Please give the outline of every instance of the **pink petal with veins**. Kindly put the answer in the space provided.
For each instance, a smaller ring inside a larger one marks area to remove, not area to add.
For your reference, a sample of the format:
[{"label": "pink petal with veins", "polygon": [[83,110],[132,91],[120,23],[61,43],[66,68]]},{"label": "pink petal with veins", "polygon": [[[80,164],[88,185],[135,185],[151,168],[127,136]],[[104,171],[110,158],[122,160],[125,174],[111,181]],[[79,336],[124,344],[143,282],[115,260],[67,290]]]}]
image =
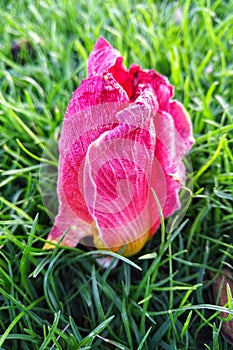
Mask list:
[{"label": "pink petal with veins", "polygon": [[92,236],[97,248],[111,249],[116,251],[126,244],[125,256],[138,252],[149,237],[153,235],[160,224],[160,212],[153,191],[158,199],[164,218],[168,217],[180,207],[178,194],[186,176],[182,158],[191,147],[194,141],[190,119],[180,103],[172,100],[175,91],[166,78],[153,70],[142,70],[139,65],[132,64],[128,70],[122,65],[123,57],[104,38],[100,37],[89,57],[88,64],[88,76],[75,91],[67,109],[59,143],[60,156],[59,161],[57,190],[59,202],[59,210],[53,227],[48,238],[51,241],[58,241],[64,231],[69,230],[62,242],[64,245],[75,246],[83,237]]},{"label": "pink petal with veins", "polygon": [[192,146],[194,142],[194,139],[192,131],[192,126],[190,118],[188,114],[183,107],[178,101],[175,100],[170,102],[169,107],[169,113],[173,118],[175,126],[175,128],[181,138],[177,140],[177,147],[179,150],[179,155],[181,159],[189,150]]},{"label": "pink petal with veins", "polygon": [[118,53],[120,52],[115,49],[102,37],[100,37],[96,43],[89,57],[88,62],[88,76],[97,75],[101,75],[106,74],[110,67],[112,67],[115,63],[117,58],[122,56]]},{"label": "pink petal with veins", "polygon": [[65,116],[66,119],[72,116],[82,109],[91,107],[92,106],[104,103],[119,102],[128,102],[128,97],[126,93],[120,85],[110,76],[106,77],[102,76],[93,76],[87,79],[83,80],[81,84],[74,92],[72,98],[69,103]]}]

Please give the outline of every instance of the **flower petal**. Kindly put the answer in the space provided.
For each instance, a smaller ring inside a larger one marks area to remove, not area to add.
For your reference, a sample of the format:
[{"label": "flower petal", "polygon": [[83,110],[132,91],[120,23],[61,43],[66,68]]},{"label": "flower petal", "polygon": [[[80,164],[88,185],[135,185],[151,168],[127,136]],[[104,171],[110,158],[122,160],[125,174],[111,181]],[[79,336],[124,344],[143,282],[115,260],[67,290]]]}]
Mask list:
[{"label": "flower petal", "polygon": [[127,94],[130,100],[133,96],[133,91],[135,86],[134,82],[135,78],[134,74],[127,70],[122,64],[123,58],[118,51],[114,48],[104,39],[100,37],[94,47],[94,48],[89,57],[88,64],[88,76],[97,75],[104,76],[108,73],[112,73],[111,74],[113,78],[122,88]]},{"label": "flower petal", "polygon": [[[84,175],[85,180],[84,185],[85,201],[98,229],[98,234],[107,247],[114,248],[136,240],[147,232],[150,228],[150,212],[144,208],[148,201],[150,186],[150,178],[151,168],[153,164],[153,147],[147,149],[149,134],[138,128],[124,124],[120,125],[103,135],[89,146],[85,160]],[[140,214],[144,211],[144,217]]]},{"label": "flower petal", "polygon": [[169,107],[169,113],[173,118],[176,130],[178,133],[180,137],[177,141],[176,143],[177,145],[177,149],[179,149],[179,157],[183,157],[185,153],[187,153],[193,145],[194,141],[192,130],[192,126],[190,118],[188,114],[184,108],[178,101],[175,100],[170,102]]},{"label": "flower petal", "polygon": [[[115,64],[109,69],[109,71],[113,76],[116,81],[120,84],[127,94],[130,101],[134,101],[135,100],[134,91],[138,83],[137,74],[138,73],[132,70],[127,70],[122,64],[123,58],[119,56],[116,60]],[[141,67],[135,65],[139,70],[140,68]]]},{"label": "flower petal", "polygon": [[89,145],[103,133],[114,128],[118,123],[116,117],[116,113],[125,107],[128,103],[111,103],[91,107],[83,110],[64,120],[62,131],[59,143],[59,149],[60,155],[59,159],[58,174],[57,190],[59,202],[59,210],[54,222],[54,226],[47,240],[57,241],[61,237],[62,233],[69,228],[69,230],[62,244],[75,246],[82,238],[89,235],[93,235],[93,230],[95,230],[95,224],[92,217],[89,212],[84,199],[82,187],[83,185],[83,164]]},{"label": "flower petal", "polygon": [[[163,171],[159,163],[154,159],[155,143],[155,133],[153,121],[153,117],[156,112],[156,100],[150,102],[149,97],[137,101],[116,114],[120,124],[113,129],[105,132],[97,139],[89,145],[85,160],[84,171],[84,198],[98,230],[98,235],[95,239],[98,244],[98,248],[108,248],[112,250],[117,249],[122,246],[127,245],[128,250],[127,254],[135,253],[145,242],[152,227],[159,217],[159,212],[150,187],[154,186],[163,207],[165,201],[166,189]],[[156,173],[157,184],[152,183],[152,172]],[[149,89],[143,93],[152,97]]]},{"label": "flower petal", "polygon": [[[174,90],[173,86],[169,84],[168,79],[155,71],[151,69],[146,71],[140,69],[138,72],[138,83],[145,84],[150,84],[150,85],[153,89],[158,101],[159,105],[159,109],[163,111],[168,111],[170,98],[171,99],[174,95]],[[130,70],[135,69],[132,65]]]},{"label": "flower petal", "polygon": [[122,64],[123,56],[100,36],[89,57],[88,64],[88,79],[84,80],[75,91],[67,109],[59,143],[60,152],[57,189],[59,200],[59,210],[48,238],[51,242],[57,242],[65,231],[68,231],[61,244],[73,246],[86,236],[93,236],[96,247],[117,251],[126,244],[125,255],[135,254],[160,225],[160,210],[151,189],[153,189],[161,208],[164,218],[170,215],[180,207],[178,193],[185,179],[185,169],[182,158],[194,142],[190,120],[182,105],[172,100],[173,88],[165,77],[152,70],[143,70],[135,63],[127,70]]},{"label": "flower petal", "polygon": [[119,102],[128,102],[128,97],[126,93],[120,85],[109,75],[105,77],[101,76],[93,76],[87,79],[83,80],[79,87],[74,91],[72,98],[69,103],[66,113],[65,117],[66,119],[75,114],[79,111],[85,108],[104,103]]},{"label": "flower petal", "polygon": [[108,69],[112,67],[115,63],[117,58],[122,56],[121,55],[115,48],[114,48],[102,37],[100,37],[96,43],[89,57],[88,62],[88,74],[89,76],[94,75],[100,75],[102,76],[107,73]]}]

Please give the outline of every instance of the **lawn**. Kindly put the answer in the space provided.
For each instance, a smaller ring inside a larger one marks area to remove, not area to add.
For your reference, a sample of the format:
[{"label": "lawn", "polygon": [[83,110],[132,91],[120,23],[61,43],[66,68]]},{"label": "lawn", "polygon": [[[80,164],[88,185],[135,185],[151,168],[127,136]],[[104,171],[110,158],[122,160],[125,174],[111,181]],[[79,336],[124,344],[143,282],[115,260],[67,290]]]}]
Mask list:
[{"label": "lawn", "polygon": [[[10,1],[0,0],[0,191],[0,349],[9,350],[87,349],[178,350],[206,349],[227,350],[233,348],[220,334],[225,321],[219,314],[223,309],[233,316],[233,308],[230,292],[224,309],[216,305],[210,295],[212,281],[224,267],[233,272],[233,89],[233,1],[212,0],[147,1],[121,0],[117,1],[34,0]],[[74,90],[87,75],[87,58],[100,34],[122,53],[126,68],[133,62],[144,68],[152,68],[166,76],[175,87],[175,97],[183,103],[192,120],[195,143],[189,154],[189,162],[192,166],[189,174],[192,198],[186,213],[177,226],[167,229],[167,219],[139,254],[129,258],[112,254],[119,264],[104,269],[95,261],[95,253],[80,244],[75,248],[62,248],[46,251],[41,249],[52,226],[51,216],[44,205],[41,194],[40,166],[48,161],[48,153],[43,153],[49,140],[56,146],[59,131],[67,105]]]}]

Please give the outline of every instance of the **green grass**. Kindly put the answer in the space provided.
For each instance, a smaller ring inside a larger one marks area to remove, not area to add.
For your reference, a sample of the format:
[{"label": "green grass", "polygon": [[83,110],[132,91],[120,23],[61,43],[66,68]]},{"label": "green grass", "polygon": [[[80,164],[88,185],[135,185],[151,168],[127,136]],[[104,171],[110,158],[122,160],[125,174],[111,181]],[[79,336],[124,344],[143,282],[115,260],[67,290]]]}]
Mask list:
[{"label": "green grass", "polygon": [[[0,0],[0,152],[1,156],[0,199],[0,349],[8,350],[21,349],[29,350],[99,349],[186,350],[203,349],[225,350],[233,348],[224,341],[220,333],[221,322],[218,316],[222,308],[212,305],[207,292],[209,285],[209,271],[218,272],[224,266],[233,267],[233,215],[232,206],[233,192],[233,94],[232,90],[233,72],[233,1],[208,0],[194,1],[105,1],[95,0],[88,2],[81,0],[8,1]],[[193,169],[193,198],[183,222],[173,231],[168,233],[162,227],[144,248],[142,252],[129,260],[121,259],[115,268],[102,269],[95,261],[94,254],[81,246],[74,249],[58,248],[52,251],[43,251],[42,247],[52,224],[43,205],[40,193],[39,172],[42,154],[48,140],[62,121],[66,107],[73,91],[87,74],[86,65],[88,56],[99,35],[103,36],[123,54],[126,67],[133,62],[140,64],[143,68],[153,68],[168,77],[176,89],[176,97],[184,103],[192,118],[196,142],[190,153]],[[11,49],[12,42],[20,40],[29,40],[34,50],[34,55],[24,49],[17,61],[13,60]]]}]

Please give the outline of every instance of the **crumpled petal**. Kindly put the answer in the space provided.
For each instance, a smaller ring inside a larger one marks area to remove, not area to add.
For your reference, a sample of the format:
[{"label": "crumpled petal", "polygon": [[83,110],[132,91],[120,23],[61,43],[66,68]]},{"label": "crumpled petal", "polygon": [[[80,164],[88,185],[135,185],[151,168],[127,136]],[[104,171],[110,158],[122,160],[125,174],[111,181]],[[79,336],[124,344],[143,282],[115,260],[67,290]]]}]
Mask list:
[{"label": "crumpled petal", "polygon": [[81,189],[83,181],[83,163],[89,145],[105,131],[110,130],[116,126],[117,122],[115,114],[127,105],[126,103],[113,103],[111,104],[104,104],[92,107],[88,109],[82,110],[70,117],[64,120],[62,131],[59,143],[59,149],[60,153],[58,171],[57,191],[59,203],[59,207],[58,214],[55,219],[54,226],[49,235],[48,240],[53,241],[57,241],[60,234],[69,228],[69,232],[65,237],[62,243],[64,245],[74,246],[85,236],[93,235],[93,228],[95,225],[86,205]]},{"label": "crumpled petal", "polygon": [[[128,70],[123,65],[123,56],[100,36],[88,60],[88,76],[74,92],[66,112],[59,144],[60,156],[59,160],[57,190],[59,202],[59,210],[47,241],[57,242],[65,231],[68,231],[60,244],[74,246],[85,237],[93,237],[95,247],[117,251],[124,246],[124,255],[131,255],[139,251],[160,225],[160,208],[165,219],[180,207],[179,192],[185,180],[186,174],[182,159],[194,142],[191,123],[187,113],[179,102],[172,100],[175,91],[166,78],[153,70],[142,70],[137,64],[132,64]],[[154,192],[159,202],[159,209],[154,196]]]},{"label": "crumpled petal", "polygon": [[[130,105],[116,114],[120,123],[113,129],[105,132],[89,146],[85,159],[84,172],[84,196],[89,210],[96,224],[98,231],[95,241],[99,248],[107,248],[119,250],[120,247],[127,245],[126,250],[128,256],[133,251],[140,249],[147,239],[151,228],[160,215],[151,191],[152,184],[151,182],[153,169],[156,165],[156,161],[154,157],[155,141],[156,142],[153,117],[156,112],[157,101],[150,101],[149,97]],[[149,91],[147,95],[153,97]],[[147,102],[142,105],[142,101]],[[153,213],[150,208],[154,208]]]}]

